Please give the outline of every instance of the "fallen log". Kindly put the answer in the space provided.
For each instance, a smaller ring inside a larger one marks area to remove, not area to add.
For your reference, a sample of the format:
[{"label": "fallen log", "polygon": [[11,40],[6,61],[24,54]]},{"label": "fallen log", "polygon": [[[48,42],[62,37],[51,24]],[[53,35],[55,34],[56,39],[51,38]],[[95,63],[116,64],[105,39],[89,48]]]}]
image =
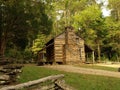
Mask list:
[{"label": "fallen log", "polygon": [[69,86],[69,85],[66,84],[64,80],[59,80],[55,81],[56,88],[54,89],[57,90],[60,88],[60,90],[76,90],[74,88]]},{"label": "fallen log", "polygon": [[12,86],[4,87],[0,89],[1,90],[17,90],[27,88],[32,86],[37,85],[44,82],[52,80],[50,81],[54,81],[52,82],[59,80],[57,79],[61,79],[65,76],[62,74],[60,75],[54,75],[50,76],[40,79],[32,81],[31,81],[24,83]]},{"label": "fallen log", "polygon": [[1,75],[0,77],[0,81],[4,81],[2,80],[7,81],[11,78],[10,77],[9,75]]},{"label": "fallen log", "polygon": [[20,69],[24,66],[23,65],[15,64],[11,64],[9,65],[5,65],[4,64],[3,69]]},{"label": "fallen log", "polygon": [[9,83],[10,77],[9,75],[1,75],[0,78],[0,85],[6,84]]}]

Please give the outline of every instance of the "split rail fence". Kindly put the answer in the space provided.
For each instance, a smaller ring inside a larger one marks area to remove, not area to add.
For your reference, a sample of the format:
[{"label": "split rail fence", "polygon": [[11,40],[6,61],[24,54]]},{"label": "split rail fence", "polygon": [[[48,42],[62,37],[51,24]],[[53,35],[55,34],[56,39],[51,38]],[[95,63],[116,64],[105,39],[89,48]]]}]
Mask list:
[{"label": "split rail fence", "polygon": [[62,74],[58,75],[54,75],[43,78],[37,80],[31,81],[24,83],[12,86],[7,86],[0,89],[1,90],[74,90],[74,89],[66,84],[65,83],[64,79],[63,81],[64,75]]}]

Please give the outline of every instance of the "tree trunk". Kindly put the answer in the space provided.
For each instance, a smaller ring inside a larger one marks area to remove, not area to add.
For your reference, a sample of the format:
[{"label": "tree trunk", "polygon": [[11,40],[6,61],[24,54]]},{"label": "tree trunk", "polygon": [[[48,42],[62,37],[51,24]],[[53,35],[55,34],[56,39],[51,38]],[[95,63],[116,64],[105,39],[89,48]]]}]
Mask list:
[{"label": "tree trunk", "polygon": [[94,51],[92,51],[92,55],[93,61],[92,59],[94,65],[95,60]]},{"label": "tree trunk", "polygon": [[67,26],[67,11],[65,9],[64,13],[65,21],[65,26]]},{"label": "tree trunk", "polygon": [[2,54],[1,50],[2,48],[2,30],[0,26],[0,57]]},{"label": "tree trunk", "polygon": [[117,62],[119,62],[119,58],[120,59],[118,54],[116,55],[117,59]]},{"label": "tree trunk", "polygon": [[5,38],[1,38],[0,41],[0,56],[4,56],[5,50],[5,42],[6,42]]},{"label": "tree trunk", "polygon": [[99,63],[101,59],[101,55],[100,44],[98,44],[98,61]]},{"label": "tree trunk", "polygon": [[2,56],[3,57],[5,53],[6,46],[7,36],[7,30],[4,31],[6,32],[2,32],[1,30],[0,39],[0,56]]}]

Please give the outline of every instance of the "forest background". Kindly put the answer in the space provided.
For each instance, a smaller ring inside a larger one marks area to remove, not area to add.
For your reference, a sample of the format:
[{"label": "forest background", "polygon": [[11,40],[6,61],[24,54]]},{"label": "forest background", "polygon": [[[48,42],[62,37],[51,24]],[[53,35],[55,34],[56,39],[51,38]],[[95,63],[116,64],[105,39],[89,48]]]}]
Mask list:
[{"label": "forest background", "polygon": [[[101,60],[120,61],[120,0],[0,0],[0,57],[4,56],[8,58],[14,58],[16,62],[17,61],[20,62],[27,61],[36,60],[37,56],[37,52],[42,49],[45,43],[60,33],[64,31],[64,27],[69,25],[74,27],[76,31],[75,31],[78,35],[84,39],[86,44],[95,51],[95,54],[96,60]],[[110,13],[110,15],[106,16],[104,16],[102,11],[103,9],[107,9]]]}]

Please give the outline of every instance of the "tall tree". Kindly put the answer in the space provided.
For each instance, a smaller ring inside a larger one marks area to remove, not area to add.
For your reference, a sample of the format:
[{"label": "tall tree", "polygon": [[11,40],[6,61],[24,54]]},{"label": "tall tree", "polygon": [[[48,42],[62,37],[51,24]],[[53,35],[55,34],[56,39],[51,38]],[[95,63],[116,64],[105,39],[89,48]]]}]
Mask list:
[{"label": "tall tree", "polygon": [[109,52],[110,50],[109,55],[110,58],[115,57],[115,60],[116,58],[119,62],[120,58],[120,51],[119,53],[120,49],[120,36],[119,38],[120,34],[120,27],[119,29],[120,25],[120,6],[119,8],[120,4],[120,0],[108,0],[109,2],[108,8],[111,10],[111,16],[107,19],[106,20],[107,24],[106,24],[108,28],[109,32],[108,37],[110,38],[107,38],[107,44],[109,48]]},{"label": "tall tree", "polygon": [[120,30],[119,26],[120,28],[120,23],[116,22],[114,22],[114,20],[110,17],[108,18],[106,18],[105,22],[107,27],[108,33],[108,34],[105,41],[104,40],[105,47],[107,50],[106,51],[109,58],[110,59],[112,59],[113,58],[118,60],[120,57],[120,51],[119,53],[120,49],[120,36],[119,38],[120,34]]},{"label": "tall tree", "polygon": [[54,14],[53,12],[54,18],[54,22],[53,26],[54,28],[54,32],[57,34],[61,32],[61,31],[65,29],[62,28],[69,25],[72,25],[74,21],[74,15],[78,14],[88,6],[96,2],[94,1],[96,0],[53,0],[53,2],[51,3],[54,8]]},{"label": "tall tree", "polygon": [[[85,10],[81,11],[81,13],[80,14],[76,14],[74,17],[75,20],[74,25],[79,31],[77,32],[81,32],[80,33],[84,38],[87,44],[91,46],[94,50],[97,50],[98,58],[99,62],[101,58],[100,57],[101,51],[100,47],[101,49],[102,42],[105,36],[104,37],[105,33],[105,30],[103,26],[104,24],[104,18],[102,16],[101,7],[100,9],[99,5],[95,4],[93,4],[87,7],[86,8]],[[79,29],[80,27],[80,31]]]},{"label": "tall tree", "polygon": [[120,0],[109,0],[109,7],[111,10],[111,14],[114,19],[114,20],[119,21],[120,21]]},{"label": "tall tree", "polygon": [[1,13],[0,13],[2,17],[0,23],[1,23],[0,30],[1,34],[0,32],[0,54],[3,55],[5,54],[5,47],[6,49],[6,46],[8,51],[10,47],[11,48],[17,47],[18,50],[24,50],[28,43],[29,41],[29,45],[30,47],[32,43],[32,40],[36,38],[38,33],[39,32],[43,33],[47,35],[49,34],[52,28],[52,23],[51,19],[48,18],[48,16],[45,11],[45,2],[37,0],[18,0],[19,1],[14,0],[4,1],[6,0],[1,0],[0,3],[0,12],[3,12]]}]

